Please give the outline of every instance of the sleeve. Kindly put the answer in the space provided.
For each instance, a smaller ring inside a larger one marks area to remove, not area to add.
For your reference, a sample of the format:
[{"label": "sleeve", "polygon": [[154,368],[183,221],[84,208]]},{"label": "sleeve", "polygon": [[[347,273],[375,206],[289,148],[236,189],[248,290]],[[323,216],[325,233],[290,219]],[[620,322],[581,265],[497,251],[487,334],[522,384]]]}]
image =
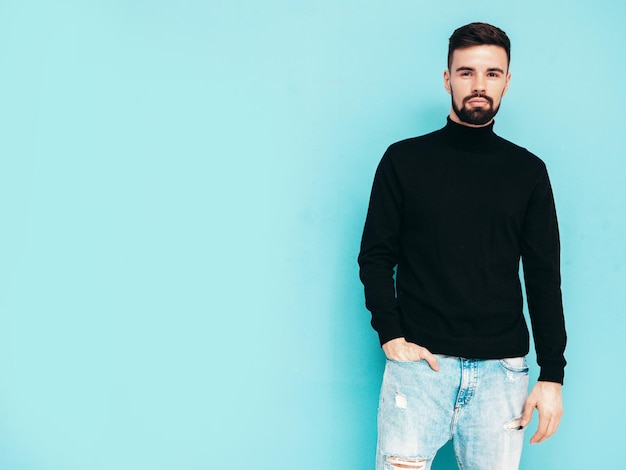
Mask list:
[{"label": "sleeve", "polygon": [[401,326],[398,303],[395,288],[394,271],[398,261],[399,245],[399,236],[402,219],[403,201],[400,181],[394,167],[390,148],[385,153],[377,169],[372,189],[358,260],[360,268],[360,278],[364,286],[366,308],[372,313],[371,325],[378,333],[381,345],[392,339],[404,336]]},{"label": "sleeve", "polygon": [[540,367],[539,380],[563,383],[565,362],[564,353],[566,342],[566,334],[562,303],[560,265],[560,246],[558,225],[553,195],[548,175],[544,165],[540,177],[531,195],[522,227],[521,250],[527,299],[538,363]]}]

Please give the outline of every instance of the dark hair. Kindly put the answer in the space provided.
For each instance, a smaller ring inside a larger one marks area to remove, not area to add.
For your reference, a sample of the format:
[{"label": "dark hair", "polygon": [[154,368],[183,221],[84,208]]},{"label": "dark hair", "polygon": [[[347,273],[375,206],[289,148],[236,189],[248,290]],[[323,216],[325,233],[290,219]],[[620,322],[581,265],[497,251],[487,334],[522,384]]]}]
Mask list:
[{"label": "dark hair", "polygon": [[475,22],[461,27],[455,30],[449,40],[448,59],[448,68],[450,68],[454,50],[473,46],[486,45],[495,45],[504,48],[507,55],[508,64],[510,61],[510,40],[504,31],[492,25],[485,23]]}]

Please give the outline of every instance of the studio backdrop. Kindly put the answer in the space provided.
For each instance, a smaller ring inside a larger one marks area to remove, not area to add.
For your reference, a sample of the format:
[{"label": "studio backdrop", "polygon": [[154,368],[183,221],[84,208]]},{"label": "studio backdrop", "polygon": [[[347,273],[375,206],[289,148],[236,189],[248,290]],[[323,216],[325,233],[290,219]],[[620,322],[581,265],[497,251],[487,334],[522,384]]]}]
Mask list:
[{"label": "studio backdrop", "polygon": [[[154,0],[1,0],[0,11],[0,468],[10,470],[373,469],[378,393],[384,360],[364,302],[356,261],[374,171],[385,149],[393,142],[442,128],[451,105],[443,87],[448,37],[456,27],[476,20],[494,23],[512,39],[511,86],[496,120],[495,131],[543,158],[550,172],[561,226],[563,289],[569,340],[564,394],[565,412],[559,433],[545,443],[525,448],[521,469],[619,468],[624,440],[621,359],[624,355],[626,158],[623,144],[626,60],[623,44],[626,4],[615,1],[446,2],[346,0],[286,1]],[[436,459],[434,469],[454,469],[454,456],[447,446]],[[539,373],[531,351],[531,381]]]}]

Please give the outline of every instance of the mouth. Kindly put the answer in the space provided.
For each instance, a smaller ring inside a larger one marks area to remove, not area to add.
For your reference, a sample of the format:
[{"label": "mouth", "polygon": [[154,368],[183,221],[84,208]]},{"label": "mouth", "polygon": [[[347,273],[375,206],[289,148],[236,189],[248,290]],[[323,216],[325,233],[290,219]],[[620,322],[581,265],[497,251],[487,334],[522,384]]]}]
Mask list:
[{"label": "mouth", "polygon": [[483,98],[472,98],[466,102],[469,104],[475,106],[486,106],[490,105],[490,103],[487,99]]}]

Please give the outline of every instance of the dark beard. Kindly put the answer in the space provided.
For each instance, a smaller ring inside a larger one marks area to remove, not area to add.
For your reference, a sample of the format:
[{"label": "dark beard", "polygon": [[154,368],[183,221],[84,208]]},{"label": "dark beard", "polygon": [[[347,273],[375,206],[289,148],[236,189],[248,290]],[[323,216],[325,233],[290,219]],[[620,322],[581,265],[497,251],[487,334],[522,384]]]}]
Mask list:
[{"label": "dark beard", "polygon": [[[500,107],[493,108],[493,99],[488,96],[480,94],[474,94],[463,99],[462,108],[459,109],[455,103],[454,96],[451,92],[452,100],[452,108],[460,120],[468,124],[481,126],[490,122],[497,113]],[[470,109],[466,108],[466,104],[470,99],[478,97],[483,98],[488,101],[490,106],[486,109],[481,107]]]}]

